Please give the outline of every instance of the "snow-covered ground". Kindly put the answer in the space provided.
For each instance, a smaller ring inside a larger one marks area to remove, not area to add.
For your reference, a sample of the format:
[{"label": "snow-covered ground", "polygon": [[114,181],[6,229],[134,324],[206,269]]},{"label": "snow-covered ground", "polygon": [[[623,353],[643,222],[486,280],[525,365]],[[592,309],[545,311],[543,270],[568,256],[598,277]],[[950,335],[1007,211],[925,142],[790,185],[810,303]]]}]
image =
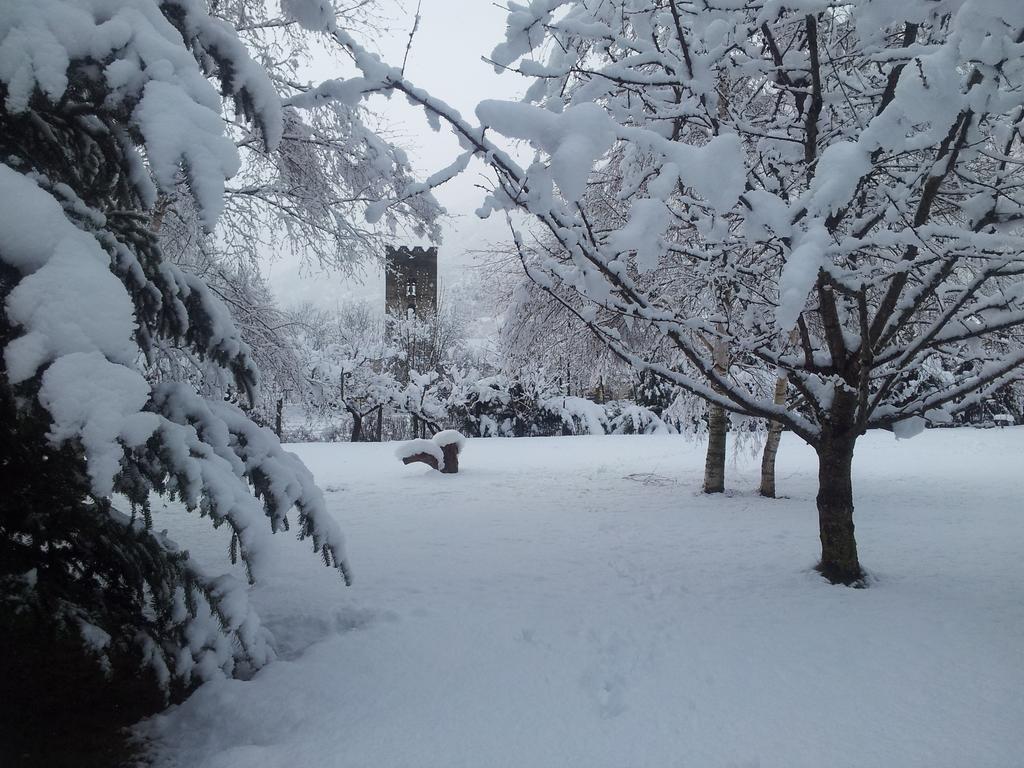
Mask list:
[{"label": "snow-covered ground", "polygon": [[[867,591],[827,586],[811,570],[817,551],[814,454],[786,434],[779,458],[779,488],[788,498],[771,501],[756,497],[756,461],[743,458],[730,472],[731,495],[708,498],[698,494],[704,447],[677,437],[593,437],[469,440],[456,476],[396,461],[393,445],[316,444],[293,447],[312,468],[347,536],[356,585],[348,589],[304,545],[282,535],[274,573],[254,589],[253,601],[276,637],[282,658],[248,681],[209,682],[183,704],[138,727],[162,766],[186,768],[340,767],[477,768],[562,766],[740,767],[863,766],[1012,768],[1024,762],[1024,427],[1002,430],[935,430],[898,444],[889,434],[872,434],[860,441],[855,464],[858,535],[862,561],[875,578]],[[205,523],[171,510],[168,527],[200,559],[222,570],[227,541]]]}]

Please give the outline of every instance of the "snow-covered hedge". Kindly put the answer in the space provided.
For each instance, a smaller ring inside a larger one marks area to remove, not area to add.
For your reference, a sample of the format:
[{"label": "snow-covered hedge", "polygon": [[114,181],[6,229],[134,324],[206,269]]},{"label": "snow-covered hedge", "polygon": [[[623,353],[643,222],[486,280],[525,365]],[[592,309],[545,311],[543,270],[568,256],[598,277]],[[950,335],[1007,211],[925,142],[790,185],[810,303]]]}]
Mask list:
[{"label": "snow-covered hedge", "polygon": [[669,433],[679,431],[679,424],[662,418],[653,410],[631,401],[618,400],[601,403],[582,397],[561,395],[536,380],[514,379],[503,374],[466,382],[453,388],[448,399],[448,420],[468,434],[481,437],[514,437],[529,436]]}]

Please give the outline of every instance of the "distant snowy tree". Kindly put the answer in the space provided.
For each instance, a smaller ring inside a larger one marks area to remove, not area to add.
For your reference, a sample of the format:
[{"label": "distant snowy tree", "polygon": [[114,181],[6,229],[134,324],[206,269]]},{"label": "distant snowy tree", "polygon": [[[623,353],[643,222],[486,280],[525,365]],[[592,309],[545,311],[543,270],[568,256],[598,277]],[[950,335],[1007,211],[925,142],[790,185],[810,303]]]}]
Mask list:
[{"label": "distant snowy tree", "polygon": [[326,564],[348,579],[341,534],[307,468],[237,407],[220,398],[206,399],[182,380],[163,380],[151,364],[160,348],[171,344],[220,371],[238,392],[251,398],[257,386],[257,368],[227,308],[202,279],[167,262],[150,227],[157,198],[187,189],[204,230],[213,231],[222,212],[225,181],[239,169],[238,150],[224,128],[222,93],[231,99],[238,120],[252,126],[252,140],[272,154],[281,144],[284,120],[275,86],[247,53],[231,26],[209,15],[202,0],[14,0],[0,12],[0,294],[0,488],[0,575],[4,612],[75,638],[107,669],[145,665],[165,689],[261,666],[274,655],[268,637],[246,600],[246,584],[231,576],[207,577],[159,531],[150,494],[163,493],[231,531],[229,557],[243,560],[250,580],[261,574],[272,532],[293,529]]},{"label": "distant snowy tree", "polygon": [[[718,405],[709,406],[693,394],[636,365],[636,359],[676,369],[690,367],[686,359],[664,336],[645,323],[636,323],[618,313],[598,308],[564,284],[533,280],[530,275],[556,260],[569,269],[572,261],[567,251],[552,245],[526,247],[521,239],[516,266],[518,280],[509,300],[500,346],[504,364],[514,370],[529,361],[541,362],[550,370],[556,370],[566,378],[565,393],[582,395],[593,389],[604,390],[606,381],[615,390],[628,390],[639,376],[642,381],[659,380],[671,394],[667,400],[690,412],[701,410],[701,419],[676,422],[678,427],[687,424],[690,431],[708,437],[703,486],[704,493],[722,493],[725,489],[727,442],[731,421],[726,411]],[[678,265],[636,276],[646,290],[672,306],[690,306],[697,315],[711,315],[725,303],[717,298],[709,303],[707,297],[723,294],[723,290],[708,291],[699,273]],[[623,184],[604,167],[597,175],[598,180],[588,187],[580,204],[598,209],[588,222],[591,230],[603,232],[616,231],[627,219],[618,212],[626,204],[617,198]],[[721,370],[737,384],[742,380],[758,386],[767,376],[752,375],[751,365],[738,365],[727,345],[717,344],[699,334],[694,335],[715,357]],[[634,355],[626,360],[589,329],[593,324],[603,327]]]},{"label": "distant snowy tree", "polygon": [[149,376],[160,381],[186,381],[207,397],[228,399],[240,406],[261,426],[273,426],[279,433],[281,409],[285,400],[300,392],[304,383],[298,333],[302,327],[300,319],[280,307],[259,270],[259,265],[248,259],[236,259],[219,249],[216,238],[205,234],[197,223],[195,205],[180,192],[174,205],[167,204],[154,215],[153,224],[164,259],[199,278],[226,307],[259,372],[255,401],[251,402],[216,363],[200,358],[173,340],[157,340],[150,356]]},{"label": "distant snowy tree", "polygon": [[427,313],[396,317],[388,315],[384,320],[384,328],[387,339],[397,347],[401,365],[397,375],[403,381],[408,380],[410,371],[442,373],[447,365],[459,360],[465,351],[466,319],[461,307],[449,298],[447,290],[442,287],[438,292],[436,309]]},{"label": "distant snowy tree", "polygon": [[[354,442],[383,439],[383,418],[392,414],[409,417],[413,433],[439,432],[448,416],[441,391],[447,388],[447,356],[458,352],[462,343],[457,315],[441,306],[436,315],[401,319],[385,317],[368,304],[360,302],[342,306],[332,312],[318,312],[307,308],[295,317],[302,328],[298,335],[297,355],[303,360],[304,382],[297,398],[309,414],[328,420],[334,415],[344,414],[351,427],[350,440]],[[407,428],[400,428],[398,436],[405,436]]]},{"label": "distant snowy tree", "polygon": [[319,321],[316,334],[304,335],[305,347],[301,353],[305,363],[305,384],[301,399],[308,409],[323,416],[338,412],[346,414],[351,422],[351,442],[371,440],[375,437],[364,432],[364,421],[379,411],[396,405],[402,389],[395,372],[399,349],[385,337],[383,319],[365,304],[353,304],[325,314]]},{"label": "distant snowy tree", "polygon": [[637,374],[637,378],[634,389],[636,402],[640,405],[648,408],[659,415],[665,412],[673,402],[675,389],[662,378],[656,376],[646,369],[641,369]]},{"label": "distant snowy tree", "polygon": [[[492,275],[493,280],[506,286],[497,299],[504,310],[498,341],[498,358],[500,367],[507,372],[514,372],[526,366],[541,366],[559,381],[561,394],[582,396],[602,382],[614,391],[629,389],[632,370],[578,319],[577,315],[524,275],[518,254],[492,251],[488,257],[505,265],[505,272]],[[603,321],[615,324],[620,332],[626,331],[619,318],[608,316]],[[535,252],[530,258],[541,258]],[[533,251],[539,251],[541,246],[534,246]]]},{"label": "distant snowy tree", "polygon": [[[485,101],[477,107],[478,126],[415,86],[339,29],[332,34],[352,55],[363,76],[319,89],[324,96],[395,90],[453,128],[466,151],[487,160],[498,184],[479,212],[524,211],[549,232],[571,259],[526,266],[534,280],[558,297],[568,288],[588,309],[572,309],[622,357],[725,409],[778,422],[815,448],[819,459],[820,572],[833,583],[864,583],[854,532],[851,466],[857,440],[867,429],[889,429],[904,437],[989,397],[1015,376],[1024,359],[1024,345],[1001,340],[1024,323],[1024,258],[1021,129],[1024,110],[1024,5],[1017,0],[799,1],[758,0],[725,6],[657,0],[537,0],[511,6],[506,39],[491,55],[497,66],[516,69],[531,81],[524,103]],[[625,225],[610,233],[596,230],[582,198],[595,172],[611,162],[648,193],[633,197]],[[664,302],[641,275],[679,265],[728,287],[728,302],[712,314]],[[676,347],[694,373],[647,363],[596,315],[609,312],[655,329]],[[712,350],[719,345],[789,379],[786,402],[725,374]],[[536,157],[525,169],[488,137],[488,131],[530,142]],[[953,357],[961,364],[956,377],[919,377],[925,367]],[[464,165],[463,155],[437,179]]]},{"label": "distant snowy tree", "polygon": [[558,390],[557,384],[541,370],[523,371],[519,375],[509,376],[502,374],[480,378],[474,376],[454,378],[448,404],[455,427],[466,434],[483,437],[517,437],[560,434],[563,430],[563,421],[560,413],[547,405],[557,398],[565,397]]}]

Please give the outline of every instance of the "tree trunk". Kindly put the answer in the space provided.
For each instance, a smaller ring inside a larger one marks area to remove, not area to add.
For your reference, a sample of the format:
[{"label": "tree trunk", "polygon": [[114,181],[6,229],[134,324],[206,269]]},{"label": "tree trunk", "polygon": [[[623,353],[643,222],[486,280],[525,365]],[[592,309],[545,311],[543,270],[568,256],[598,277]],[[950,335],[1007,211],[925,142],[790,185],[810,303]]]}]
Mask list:
[{"label": "tree trunk", "polygon": [[[703,492],[707,494],[724,492],[728,421],[728,416],[724,408],[717,404],[709,403],[708,428],[708,445],[706,457]],[[729,361],[729,351],[727,343],[717,340],[712,348],[716,372],[724,377],[728,371]],[[718,330],[722,330],[721,324]]]},{"label": "tree trunk", "polygon": [[444,466],[441,470],[442,473],[458,473],[459,469],[459,447],[458,443],[450,443],[441,447],[444,458]]},{"label": "tree trunk", "polygon": [[[765,497],[775,498],[776,494],[775,471],[775,464],[782,433],[782,423],[770,420],[765,445],[763,450],[761,467],[760,494]],[[773,400],[775,405],[785,406],[788,387],[788,375],[780,374],[777,380]]]},{"label": "tree trunk", "polygon": [[382,433],[383,411],[383,404],[377,408],[376,440],[377,443],[382,442]]},{"label": "tree trunk", "polygon": [[355,443],[361,441],[362,425],[362,415],[349,411],[353,419],[353,424],[351,436],[351,442]]},{"label": "tree trunk", "polygon": [[276,403],[275,425],[274,430],[277,437],[280,440],[282,436],[283,426],[283,399],[279,398]]},{"label": "tree trunk", "polygon": [[864,574],[859,563],[854,531],[852,478],[851,473],[855,441],[849,439],[839,440],[826,438],[817,448],[819,463],[819,487],[817,502],[822,553],[818,571],[832,583],[850,586],[864,586]]},{"label": "tree trunk", "polygon": [[708,428],[708,445],[706,457],[703,492],[707,494],[724,492],[728,417],[723,407],[712,403],[709,407]]}]

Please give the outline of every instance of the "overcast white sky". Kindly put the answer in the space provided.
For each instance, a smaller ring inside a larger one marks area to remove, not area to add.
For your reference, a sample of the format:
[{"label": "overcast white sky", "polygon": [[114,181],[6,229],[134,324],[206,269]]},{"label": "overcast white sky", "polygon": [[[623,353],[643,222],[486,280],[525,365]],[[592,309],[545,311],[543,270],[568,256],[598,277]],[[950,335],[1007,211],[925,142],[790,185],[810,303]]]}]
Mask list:
[{"label": "overcast white sky", "polygon": [[[422,0],[421,19],[406,69],[408,78],[472,119],[476,103],[485,98],[517,98],[525,86],[515,74],[499,75],[480,58],[504,38],[506,10],[488,0]],[[481,183],[484,166],[475,160],[465,172],[435,193],[450,215],[439,251],[439,268],[443,282],[454,282],[470,260],[467,252],[506,237],[503,216],[481,221],[473,212],[482,202],[483,192],[473,185]],[[370,265],[361,280],[300,265],[296,259],[285,257],[265,263],[265,272],[273,289],[285,306],[308,300],[327,308],[354,297],[383,302],[383,278],[381,270]],[[388,127],[400,137],[395,141],[409,152],[418,171],[425,175],[449,164],[460,152],[457,142],[445,127],[436,133],[429,128],[421,110],[413,108],[399,96],[386,100],[381,97],[371,102],[372,109],[385,116]],[[402,61],[416,5],[415,0],[403,0],[408,13],[393,12],[395,22],[386,38],[366,43],[380,52],[384,60],[397,65]],[[342,76],[348,72],[342,63],[326,60],[318,61],[311,80]]]}]

